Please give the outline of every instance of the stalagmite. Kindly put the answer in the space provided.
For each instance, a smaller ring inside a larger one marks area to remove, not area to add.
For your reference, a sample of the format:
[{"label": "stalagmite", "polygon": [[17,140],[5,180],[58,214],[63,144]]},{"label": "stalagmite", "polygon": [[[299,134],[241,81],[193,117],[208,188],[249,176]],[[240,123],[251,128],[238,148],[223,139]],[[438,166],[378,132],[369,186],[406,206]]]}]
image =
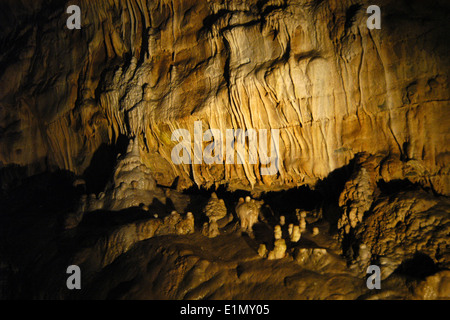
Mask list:
[{"label": "stalagmite", "polygon": [[277,240],[281,239],[282,237],[282,232],[281,227],[280,225],[276,225],[274,229],[274,239]]},{"label": "stalagmite", "polygon": [[313,236],[315,236],[319,234],[319,229],[316,227],[314,227],[312,232]]},{"label": "stalagmite", "polygon": [[235,209],[237,215],[240,221],[242,231],[247,232],[251,234],[253,233],[253,225],[258,222],[258,218],[260,213],[260,209],[263,203],[264,202],[257,202],[250,198],[248,195],[243,203],[240,199]]},{"label": "stalagmite", "polygon": [[268,255],[268,258],[269,260],[280,259],[284,258],[286,253],[286,244],[284,239],[277,239],[276,241],[275,239],[274,247],[273,251],[270,251]]},{"label": "stalagmite", "polygon": [[265,245],[264,244],[260,244],[258,250],[258,254],[261,258],[265,258],[267,255],[267,249]]},{"label": "stalagmite", "polygon": [[291,238],[291,241],[295,243],[299,241],[301,237],[301,232],[299,226],[296,225],[295,227],[294,225],[292,233],[290,240]]}]

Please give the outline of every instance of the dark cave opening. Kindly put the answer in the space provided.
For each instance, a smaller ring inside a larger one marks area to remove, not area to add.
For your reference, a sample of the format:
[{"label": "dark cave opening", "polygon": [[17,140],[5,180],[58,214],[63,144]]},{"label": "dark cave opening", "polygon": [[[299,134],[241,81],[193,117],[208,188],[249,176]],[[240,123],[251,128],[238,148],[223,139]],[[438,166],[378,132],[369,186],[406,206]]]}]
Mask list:
[{"label": "dark cave opening", "polygon": [[[274,223],[283,215],[286,219],[286,224],[297,223],[296,210],[308,211],[309,215],[314,215],[315,221],[323,219],[330,224],[330,231],[335,230],[340,213],[338,202],[339,195],[352,172],[354,165],[354,159],[350,164],[334,171],[326,178],[318,182],[314,188],[303,186],[284,190],[261,192],[253,196],[249,190],[228,190],[227,185],[222,185],[208,189],[194,186],[181,193],[189,197],[189,202],[185,207],[185,212],[192,211],[196,219],[196,225],[200,227],[206,218],[202,214],[202,210],[210,198],[214,191],[219,198],[224,200],[227,210],[235,216],[235,208],[240,198],[250,196],[256,200],[264,200],[263,215]],[[55,171],[32,176],[22,181],[17,187],[12,188],[6,193],[17,198],[2,197],[2,204],[6,211],[13,212],[28,207],[30,211],[43,210],[54,212],[70,211],[74,209],[82,194],[96,194],[103,192],[114,171],[118,155],[126,152],[128,140],[125,136],[120,136],[116,144],[110,145],[102,144],[95,153],[90,164],[81,177],[85,179],[85,187],[73,186],[78,177],[70,172]],[[176,210],[176,206],[168,196],[164,204],[155,197],[152,203],[146,204],[151,212],[163,217],[169,214],[172,210]],[[143,213],[142,207],[130,208],[126,221],[130,221],[136,212]],[[103,212],[91,221],[106,221],[107,212]],[[86,225],[91,218],[89,213],[82,225]],[[115,215],[119,218],[121,214],[111,214],[112,219]],[[163,190],[174,190],[175,186]],[[25,194],[26,201],[21,200]]]},{"label": "dark cave opening", "polygon": [[417,252],[413,257],[402,262],[398,268],[394,272],[394,273],[402,275],[409,277],[413,279],[420,279],[422,280],[429,276],[434,274],[440,270],[431,257],[421,252]]},{"label": "dark cave opening", "polygon": [[400,180],[396,179],[398,180],[394,180],[387,182],[383,180],[378,181],[377,186],[380,191],[384,194],[389,195],[394,195],[401,191],[410,191],[422,189],[426,190],[427,189],[421,187],[420,185],[413,183],[409,180],[405,179],[404,180]]},{"label": "dark cave opening", "polygon": [[[278,191],[263,192],[257,196],[252,196],[252,192],[245,190],[237,190],[229,191],[225,185],[222,185],[217,188],[212,188],[208,189],[204,188],[192,187],[183,192],[190,197],[190,202],[186,210],[200,213],[210,198],[213,192],[217,193],[218,198],[223,199],[228,211],[235,215],[235,208],[238,203],[240,198],[251,197],[258,201],[262,200],[265,204],[262,208],[262,214],[266,220],[276,224],[281,216],[285,217],[286,224],[297,224],[298,220],[296,214],[298,210],[307,211],[309,219],[316,221],[322,220],[324,217],[322,214],[324,210],[333,211],[338,211],[338,207],[337,198],[328,196],[327,190],[319,189],[314,189],[304,186]],[[207,221],[206,217],[202,216],[202,223]],[[331,222],[336,222],[332,219]]]},{"label": "dark cave opening", "polygon": [[117,158],[119,154],[123,154],[126,152],[129,141],[127,137],[120,134],[115,144],[102,144],[95,152],[87,169],[82,173],[86,183],[86,190],[87,194],[97,194],[100,192],[104,191],[106,185],[111,177],[114,168],[117,162]]},{"label": "dark cave opening", "polygon": [[199,226],[203,225],[203,223],[207,221],[207,217],[202,214],[202,211],[205,206],[210,198],[212,193],[215,192],[219,198],[224,200],[227,211],[235,215],[234,209],[239,200],[239,198],[249,196],[252,194],[248,191],[243,190],[229,191],[225,185],[221,185],[217,188],[213,187],[208,189],[207,188],[194,186],[190,188],[183,191],[183,195],[184,194],[190,197],[190,201],[186,209],[188,211],[193,212],[197,220],[196,225]]},{"label": "dark cave opening", "polygon": [[262,198],[264,202],[270,206],[278,216],[283,215],[286,217],[287,224],[289,217],[295,217],[296,209],[311,211],[320,209],[320,207],[323,201],[323,196],[321,192],[316,190],[313,190],[306,186],[301,186],[301,187],[285,190],[286,191],[269,192],[263,195]]}]

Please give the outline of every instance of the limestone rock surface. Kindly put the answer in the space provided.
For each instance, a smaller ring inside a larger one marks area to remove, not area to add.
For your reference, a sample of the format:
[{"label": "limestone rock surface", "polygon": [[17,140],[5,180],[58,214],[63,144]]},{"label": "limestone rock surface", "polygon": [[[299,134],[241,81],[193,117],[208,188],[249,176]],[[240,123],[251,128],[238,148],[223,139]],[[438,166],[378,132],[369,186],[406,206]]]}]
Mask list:
[{"label": "limestone rock surface", "polygon": [[357,227],[355,232],[356,242],[364,244],[365,252],[358,250],[364,255],[369,254],[371,258],[364,260],[380,264],[385,271],[382,277],[386,277],[395,271],[407,270],[409,265],[416,264],[417,272],[433,272],[435,267],[448,268],[450,259],[449,258],[450,249],[448,241],[450,230],[449,204],[447,198],[435,198],[421,191],[404,192],[377,200],[370,215]]},{"label": "limestone rock surface", "polygon": [[[50,7],[45,0],[34,1],[32,6],[20,1],[6,0],[2,2],[0,74],[0,160],[3,187],[16,179],[50,169],[64,169],[80,175],[90,166],[94,154],[103,144],[114,145],[120,137],[135,138],[142,152],[142,158],[158,184],[169,186],[177,179],[179,188],[186,188],[194,184],[207,187],[226,183],[230,189],[257,189],[266,190],[315,184],[335,170],[346,165],[361,151],[376,157],[379,173],[385,181],[406,179],[430,188],[443,195],[450,195],[449,171],[449,46],[447,37],[449,4],[447,0],[435,2],[382,0],[377,3],[382,9],[382,28],[371,30],[366,27],[368,1],[333,0],[203,1],[186,0],[130,1],[75,1],[82,10],[82,30],[68,30],[65,25],[68,16],[65,12],[68,1]],[[261,176],[261,164],[174,164],[170,154],[176,143],[170,139],[174,129],[186,129],[193,135],[195,121],[201,121],[203,129],[279,129],[279,169],[276,175]],[[38,24],[28,23],[34,16],[45,17]]]}]

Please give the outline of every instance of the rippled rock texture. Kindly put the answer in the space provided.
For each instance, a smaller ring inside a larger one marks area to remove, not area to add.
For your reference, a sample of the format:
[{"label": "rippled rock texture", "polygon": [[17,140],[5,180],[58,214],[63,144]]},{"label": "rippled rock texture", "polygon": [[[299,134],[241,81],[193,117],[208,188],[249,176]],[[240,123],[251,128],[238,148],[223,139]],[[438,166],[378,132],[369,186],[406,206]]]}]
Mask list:
[{"label": "rippled rock texture", "polygon": [[[376,169],[383,180],[406,179],[434,189],[439,194],[449,195],[448,69],[448,3],[436,0],[432,5],[421,1],[406,2],[382,1],[382,29],[369,30],[366,26],[368,3],[345,1],[184,1],[77,1],[82,11],[82,30],[66,29],[66,7],[56,1],[3,2],[1,74],[1,162],[3,167],[24,166],[33,173],[50,168],[59,168],[82,174],[88,167],[96,150],[103,144],[114,144],[120,135],[137,138],[144,161],[152,171],[157,182],[169,187],[179,176],[179,186],[225,184],[235,188],[285,188],[306,184],[313,185],[334,170],[347,164],[361,151],[377,157]],[[192,137],[195,120],[202,121],[203,129],[280,129],[280,166],[278,175],[260,176],[259,164],[174,165],[170,157],[174,143],[170,138],[176,127],[189,130]]]}]

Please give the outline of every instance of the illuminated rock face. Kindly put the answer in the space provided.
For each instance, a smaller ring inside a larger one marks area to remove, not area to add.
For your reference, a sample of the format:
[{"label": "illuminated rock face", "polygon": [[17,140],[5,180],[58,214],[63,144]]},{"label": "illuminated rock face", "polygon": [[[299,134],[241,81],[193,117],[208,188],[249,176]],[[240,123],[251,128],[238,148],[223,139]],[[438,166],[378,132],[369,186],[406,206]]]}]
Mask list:
[{"label": "illuminated rock face", "polygon": [[[194,184],[206,186],[228,183],[230,188],[270,190],[315,183],[363,152],[374,157],[377,179],[391,180],[406,179],[434,189],[437,193],[449,195],[449,95],[448,80],[449,60],[446,30],[448,3],[440,0],[434,9],[419,0],[403,5],[395,1],[381,1],[382,29],[369,30],[366,25],[368,1],[356,6],[349,1],[244,1],[162,1],[78,1],[82,14],[82,30],[68,30],[65,26],[67,15],[63,6],[51,8],[36,0],[30,6],[11,1],[2,2],[2,7],[14,10],[12,16],[2,19],[2,38],[0,112],[0,160],[3,167],[14,165],[26,166],[30,174],[50,168],[60,168],[82,174],[89,164],[94,153],[102,143],[114,144],[120,134],[137,139],[144,163],[149,167],[157,183],[169,186],[179,177],[178,187],[184,188]],[[260,164],[174,165],[170,152],[177,142],[171,140],[172,131],[179,128],[188,130],[193,137],[194,121],[202,121],[203,129],[258,129],[280,129],[280,167],[277,175],[261,176]],[[49,17],[35,24],[27,22],[36,13]]]}]

